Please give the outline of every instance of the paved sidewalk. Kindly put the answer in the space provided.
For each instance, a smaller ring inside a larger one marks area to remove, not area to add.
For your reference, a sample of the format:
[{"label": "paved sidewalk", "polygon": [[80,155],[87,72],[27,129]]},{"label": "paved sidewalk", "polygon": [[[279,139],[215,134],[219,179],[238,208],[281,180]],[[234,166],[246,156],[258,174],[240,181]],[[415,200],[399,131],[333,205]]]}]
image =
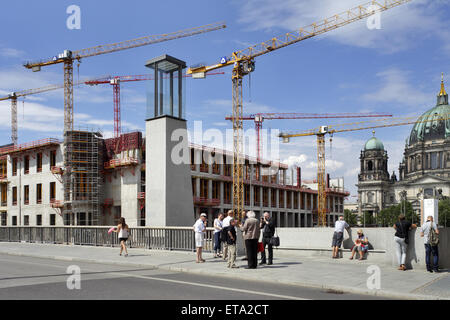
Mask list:
[{"label": "paved sidewalk", "polygon": [[378,265],[381,271],[381,288],[369,290],[367,286],[367,281],[371,274],[366,271],[371,264],[370,260],[360,261],[350,261],[347,257],[342,259],[332,259],[328,257],[291,257],[285,254],[280,256],[274,249],[274,264],[270,266],[262,266],[255,270],[244,269],[247,262],[237,258],[239,269],[228,269],[224,261],[220,258],[213,258],[212,254],[204,254],[207,263],[195,264],[195,252],[162,251],[158,250],[129,249],[129,257],[118,256],[119,248],[78,246],[0,242],[0,253],[13,255],[24,256],[70,261],[93,262],[103,264],[111,264],[161,269],[166,270],[237,278],[318,288],[360,294],[369,294],[391,298],[408,299],[450,299],[450,275],[448,271],[437,274],[431,274],[421,270],[399,271],[392,267],[384,265]]}]

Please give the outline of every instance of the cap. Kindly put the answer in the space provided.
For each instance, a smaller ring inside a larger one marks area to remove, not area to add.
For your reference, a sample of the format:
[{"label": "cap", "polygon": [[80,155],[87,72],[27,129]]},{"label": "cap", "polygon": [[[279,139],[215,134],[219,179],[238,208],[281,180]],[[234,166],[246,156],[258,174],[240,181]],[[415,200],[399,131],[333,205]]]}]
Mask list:
[{"label": "cap", "polygon": [[206,217],[208,216],[204,213],[203,213],[199,216],[203,216]]}]

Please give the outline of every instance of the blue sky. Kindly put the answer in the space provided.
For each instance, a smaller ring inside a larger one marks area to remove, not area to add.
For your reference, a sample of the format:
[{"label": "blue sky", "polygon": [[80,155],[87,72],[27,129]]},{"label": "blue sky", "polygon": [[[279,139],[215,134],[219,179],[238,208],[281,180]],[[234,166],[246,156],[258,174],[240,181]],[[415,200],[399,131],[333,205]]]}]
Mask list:
[{"label": "blue sky", "polygon": [[[64,1],[33,1],[17,0],[3,3],[3,16],[0,22],[0,94],[63,82],[62,65],[50,66],[35,74],[21,66],[23,62],[53,56],[67,49],[76,50],[102,44],[117,42],[142,36],[170,32],[224,20],[228,28],[201,35],[125,51],[84,59],[78,69],[75,63],[75,79],[108,75],[144,74],[150,72],[144,65],[147,60],[165,53],[186,61],[189,66],[201,62],[213,64],[232,52],[322,19],[365,2],[361,0],[310,0],[170,1]],[[368,30],[365,20],[256,58],[256,72],[244,82],[244,113],[265,112],[389,112],[397,116],[419,115],[434,106],[442,71],[449,80],[450,32],[446,18],[450,12],[450,3],[442,0],[415,0],[381,15],[381,30]],[[213,76],[203,80],[186,80],[187,124],[191,130],[195,120],[202,121],[202,129],[217,129],[223,131],[231,127],[223,118],[231,112],[231,81],[229,68],[224,70],[225,75]],[[19,143],[50,137],[61,137],[63,125],[63,90],[59,90],[19,100]],[[334,177],[344,177],[347,189],[355,196],[360,150],[372,134],[370,130],[334,135],[331,151],[327,140],[327,171]],[[86,126],[101,129],[107,137],[113,132],[112,90],[108,85],[75,89],[75,127]],[[145,130],[147,81],[122,85],[122,126],[126,131]],[[300,165],[305,179],[315,179],[316,161],[316,138],[296,138],[289,144],[280,145],[280,160]],[[397,170],[410,126],[377,130],[376,134],[383,142],[388,152],[390,172]],[[264,128],[286,131],[309,129],[336,121],[282,120],[264,122]],[[10,101],[0,102],[0,144],[10,143]],[[73,3],[81,8],[81,30],[68,30],[66,8]],[[253,128],[253,123],[248,122],[245,129]]]}]

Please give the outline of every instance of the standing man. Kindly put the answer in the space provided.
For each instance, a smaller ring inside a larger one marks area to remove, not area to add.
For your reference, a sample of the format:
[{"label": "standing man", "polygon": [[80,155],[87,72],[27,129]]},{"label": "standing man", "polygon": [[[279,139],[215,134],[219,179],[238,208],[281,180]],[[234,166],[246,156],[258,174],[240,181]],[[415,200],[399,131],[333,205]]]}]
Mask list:
[{"label": "standing man", "polygon": [[241,229],[243,233],[247,255],[248,263],[248,269],[257,269],[257,251],[258,241],[260,234],[259,221],[255,218],[256,216],[252,210],[247,213],[247,219]]},{"label": "standing man", "polygon": [[[439,272],[439,266],[438,264],[439,262],[438,245],[431,236],[432,230],[434,230],[435,234],[439,236],[439,231],[436,224],[433,220],[433,216],[428,216],[426,221],[421,228],[421,235],[424,239],[425,249],[426,267],[428,272]],[[433,265],[431,265],[431,254],[433,257]]]},{"label": "standing man", "polygon": [[226,228],[227,235],[228,253],[228,268],[240,268],[235,264],[236,258],[236,231],[235,224],[236,226],[236,222],[233,217],[230,221],[230,225]]},{"label": "standing man", "polygon": [[339,220],[335,222],[335,228],[332,240],[332,258],[338,258],[338,253],[342,243],[344,235],[344,229],[348,229],[346,230],[349,231],[349,225],[345,222],[344,217],[343,215],[339,215]]},{"label": "standing man", "polygon": [[[221,241],[222,239],[223,249],[223,260],[226,261],[227,259],[228,248],[227,239],[227,235],[225,231],[223,231],[222,234]],[[230,226],[230,220],[234,218],[234,214],[233,210],[229,210],[227,213],[226,217],[223,219],[222,228],[224,229]]]},{"label": "standing man", "polygon": [[275,223],[268,212],[265,212],[260,222],[260,230],[261,228],[263,233],[262,242],[264,249],[261,253],[261,260],[260,264],[266,264],[266,256],[265,252],[266,244],[268,247],[268,265],[272,265],[273,263],[273,247],[271,243],[271,238],[274,236],[275,232]]},{"label": "standing man", "polygon": [[198,263],[202,263],[206,261],[202,258],[202,250],[204,242],[204,235],[206,231],[205,223],[207,215],[204,213],[202,213],[199,218],[194,225],[195,238],[196,248],[196,252],[197,256],[196,261]]}]

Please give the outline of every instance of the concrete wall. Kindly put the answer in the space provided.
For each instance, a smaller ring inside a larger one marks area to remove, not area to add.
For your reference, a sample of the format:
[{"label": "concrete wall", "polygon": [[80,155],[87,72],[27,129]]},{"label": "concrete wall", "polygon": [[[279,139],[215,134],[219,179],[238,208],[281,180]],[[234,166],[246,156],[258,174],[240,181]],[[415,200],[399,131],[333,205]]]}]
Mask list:
[{"label": "concrete wall", "polygon": [[[325,254],[331,256],[331,252],[327,251],[331,248],[331,244],[334,228],[279,228],[277,231],[280,238],[281,245],[278,252],[295,255],[318,255]],[[367,260],[394,266],[398,266],[394,237],[395,231],[393,228],[364,228],[364,233],[369,239],[370,249],[376,250],[373,253],[369,252]],[[425,269],[425,251],[422,237],[420,237],[420,229],[410,231],[410,241],[407,253],[407,266],[411,268],[416,268]],[[450,268],[450,228],[439,228],[440,234],[440,241],[439,248],[440,260],[439,264],[441,268]],[[353,246],[357,228],[353,228],[350,232],[344,231],[344,240],[342,248],[349,249]],[[345,253],[343,258],[348,258],[351,253]]]},{"label": "concrete wall", "polygon": [[[190,171],[190,152],[187,137],[186,121],[168,116],[147,120],[146,125],[146,205],[146,226],[192,226],[195,222],[193,218],[194,213],[191,176]],[[174,160],[181,160],[180,157],[184,159],[179,163],[175,163]]]},{"label": "concrete wall", "polygon": [[[56,214],[55,219],[56,226],[60,226],[64,225],[63,218],[58,214],[61,212],[50,207],[50,182],[56,182],[56,195],[55,199],[62,201],[64,198],[64,191],[63,184],[51,173],[50,162],[50,150],[56,150],[56,166],[63,166],[62,145],[49,148],[33,150],[8,157],[8,162],[7,166],[9,184],[8,185],[8,192],[7,203],[8,201],[7,222],[8,227],[12,225],[12,217],[16,216],[18,225],[24,225],[24,216],[29,215],[29,226],[36,226],[37,215],[42,215],[42,226],[50,225],[50,214]],[[37,184],[42,184],[42,204],[36,204],[36,192]],[[43,154],[42,163],[42,172],[37,172],[37,159],[36,154],[40,152]],[[17,175],[12,176],[12,158],[18,158]],[[29,185],[29,204],[24,205],[24,186]],[[24,156],[29,155],[29,173],[25,175],[24,166]],[[17,187],[17,205],[12,205],[13,199],[13,187]]]}]

